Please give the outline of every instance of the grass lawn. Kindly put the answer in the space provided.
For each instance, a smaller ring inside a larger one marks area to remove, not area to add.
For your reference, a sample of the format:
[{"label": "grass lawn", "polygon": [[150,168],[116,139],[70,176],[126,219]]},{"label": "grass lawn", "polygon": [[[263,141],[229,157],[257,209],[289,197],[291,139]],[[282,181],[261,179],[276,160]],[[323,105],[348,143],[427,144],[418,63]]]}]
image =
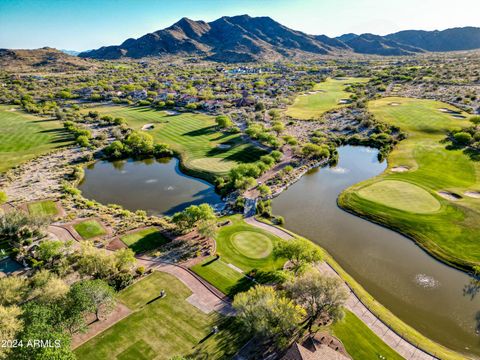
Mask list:
[{"label": "grass lawn", "polygon": [[[140,131],[145,124],[153,124],[154,128],[145,132],[152,135],[156,142],[169,144],[175,151],[179,153],[184,167],[197,172],[217,175],[226,173],[233,167],[241,163],[255,162],[260,156],[265,154],[264,151],[242,140],[241,134],[225,134],[217,131],[214,117],[202,114],[182,113],[175,115],[169,115],[163,111],[158,111],[148,108],[116,106],[106,106],[87,109],[97,111],[103,114],[109,114],[116,117],[124,117],[132,128]],[[231,148],[221,149],[217,147],[222,144]]]},{"label": "grass lawn", "polygon": [[381,355],[384,359],[391,360],[404,359],[386,344],[371,330],[354,314],[347,310],[344,319],[334,324],[330,328],[332,334],[342,341],[347,351],[354,360],[363,360],[380,359]]},{"label": "grass lawn", "polygon": [[106,232],[102,225],[97,221],[95,220],[88,220],[78,223],[73,226],[74,228],[82,238],[86,240],[92,238],[106,234]]},{"label": "grass lawn", "polygon": [[324,112],[347,105],[340,102],[343,99],[349,99],[351,93],[344,91],[347,85],[354,83],[366,82],[370,79],[362,78],[354,78],[334,79],[328,78],[326,81],[315,85],[313,89],[316,93],[299,95],[291,106],[288,107],[286,114],[287,115],[297,119],[304,120],[319,119]]},{"label": "grass lawn", "polygon": [[12,110],[13,106],[0,105],[0,173],[46,152],[69,144],[71,140],[70,136],[64,129],[60,121],[41,118],[26,113],[19,109]]},{"label": "grass lawn", "polygon": [[[75,350],[78,359],[99,360],[107,359],[128,360],[146,359],[167,360],[176,355],[188,356],[197,359],[211,359],[230,358],[243,344],[247,340],[243,334],[235,330],[233,319],[224,318],[215,313],[205,314],[185,300],[191,295],[190,290],[182,283],[174,277],[165,273],[155,272],[149,276],[120,292],[119,299],[134,312],[130,315],[95,337]],[[146,304],[157,297],[162,289],[166,290],[167,297]],[[219,326],[219,333],[208,337],[214,324]]]},{"label": "grass lawn", "polygon": [[[367,106],[377,119],[399,127],[408,133],[408,138],[398,144],[388,157],[388,168],[383,174],[353,186],[340,195],[339,204],[344,207],[370,219],[395,229],[413,238],[428,251],[444,261],[456,266],[467,268],[480,264],[480,248],[478,244],[478,235],[480,231],[480,199],[464,196],[465,191],[480,191],[480,162],[474,162],[460,150],[446,150],[446,143],[441,143],[449,129],[469,126],[468,120],[456,118],[451,114],[439,110],[445,108],[456,111],[453,107],[437,101],[395,97],[391,97],[372,101]],[[454,201],[439,196],[440,191],[450,192],[460,196],[460,200]],[[401,167],[409,171],[397,172],[393,170]]]},{"label": "grass lawn", "polygon": [[209,282],[222,292],[232,297],[237,293],[247,290],[251,286],[253,285],[253,282],[247,278],[241,273],[228,266],[223,260],[212,256],[208,258],[201,263],[194,266],[190,269]]},{"label": "grass lawn", "polygon": [[46,200],[44,201],[40,201],[27,204],[27,207],[30,214],[34,216],[54,216],[58,215],[58,210],[55,202],[50,200]]},{"label": "grass lawn", "polygon": [[255,279],[260,282],[271,280],[274,271],[281,269],[285,261],[284,259],[275,259],[272,253],[272,251],[279,238],[261,229],[252,226],[244,222],[241,216],[236,215],[228,218],[233,222],[230,225],[220,228],[216,236],[217,252],[221,258],[217,260],[212,257],[199,264],[192,267],[192,270],[223,292],[231,297],[238,292],[245,290],[254,283],[228,265],[230,264],[247,274],[252,270],[256,269]]},{"label": "grass lawn", "polygon": [[157,248],[166,243],[170,241],[162,235],[160,231],[155,228],[147,228],[122,236],[121,239],[124,243],[136,253],[141,253],[149,251]]}]

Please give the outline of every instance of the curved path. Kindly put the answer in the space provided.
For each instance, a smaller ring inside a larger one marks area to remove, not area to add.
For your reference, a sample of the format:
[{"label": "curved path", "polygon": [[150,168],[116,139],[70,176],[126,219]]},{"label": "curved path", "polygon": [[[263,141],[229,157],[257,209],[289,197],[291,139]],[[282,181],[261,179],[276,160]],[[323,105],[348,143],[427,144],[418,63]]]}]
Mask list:
[{"label": "curved path", "polygon": [[178,279],[188,287],[192,293],[186,300],[193,305],[205,313],[209,313],[215,311],[223,315],[231,316],[235,313],[227,298],[215,288],[209,284],[205,282],[190,270],[179,265],[159,260],[146,258],[137,256],[137,261],[146,267],[170,274]]},{"label": "curved path", "polygon": [[[417,360],[436,360],[438,358],[415,346],[399,335],[367,308],[350,288],[347,283],[343,282],[349,291],[349,296],[344,306],[351,311],[383,341],[400,355],[406,359]],[[258,227],[271,233],[283,239],[288,240],[294,238],[291,234],[275,226],[264,223],[257,220],[253,217],[249,217],[244,220],[251,225]],[[326,262],[322,262],[318,267],[319,271],[327,275],[340,277],[330,265]]]}]

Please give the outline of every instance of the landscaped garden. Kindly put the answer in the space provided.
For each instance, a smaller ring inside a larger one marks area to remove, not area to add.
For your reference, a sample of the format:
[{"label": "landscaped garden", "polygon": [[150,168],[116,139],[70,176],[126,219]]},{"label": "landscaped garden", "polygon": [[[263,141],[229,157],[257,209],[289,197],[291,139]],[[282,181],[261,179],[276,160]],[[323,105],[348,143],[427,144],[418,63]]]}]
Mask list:
[{"label": "landscaped garden", "polygon": [[34,216],[55,216],[59,214],[59,212],[57,206],[55,202],[51,200],[46,200],[42,201],[39,201],[27,204],[27,207],[30,214]]},{"label": "landscaped garden", "polygon": [[59,121],[50,119],[43,119],[26,113],[20,109],[5,105],[0,105],[0,172],[4,172],[8,169],[49,151],[69,144],[71,140],[70,135],[63,128]]},{"label": "landscaped garden", "polygon": [[257,281],[262,281],[262,278],[269,278],[273,275],[275,271],[281,269],[285,261],[284,259],[276,259],[272,253],[273,249],[280,239],[273,235],[261,229],[252,226],[244,222],[241,217],[237,215],[229,218],[232,224],[220,228],[216,236],[217,254],[190,268],[196,273],[226,294],[232,296],[240,291],[243,291],[255,284],[244,275],[253,271]]},{"label": "landscaped garden", "polygon": [[310,93],[297,96],[293,104],[287,109],[286,114],[287,115],[297,119],[305,120],[318,119],[321,115],[327,111],[348,105],[351,93],[346,92],[345,89],[348,84],[366,82],[370,79],[362,78],[350,78],[334,79],[328,78],[326,81],[316,84]]},{"label": "landscaped garden", "polygon": [[106,231],[104,227],[96,220],[92,219],[93,220],[86,220],[73,225],[73,227],[78,234],[85,240],[97,237],[97,236],[101,236],[106,234]]},{"label": "landscaped garden", "polygon": [[[125,118],[129,126],[137,130],[142,130],[153,136],[155,142],[167,144],[180,155],[183,165],[190,170],[205,174],[224,174],[237,164],[255,162],[266,152],[244,141],[241,134],[228,134],[217,131],[214,117],[202,114],[184,113],[170,115],[164,111],[158,111],[148,108],[116,106],[90,108],[89,110],[97,111],[101,114]],[[154,126],[147,130],[143,127],[148,124]]]},{"label": "landscaped garden", "polygon": [[131,249],[136,253],[143,253],[155,249],[168,242],[170,240],[165,237],[162,234],[158,229],[152,227],[143,229],[121,236],[121,240]]},{"label": "landscaped garden", "polygon": [[388,157],[388,169],[379,176],[356,185],[342,193],[339,199],[341,206],[395,229],[414,238],[420,245],[439,258],[454,265],[466,268],[471,268],[480,263],[480,250],[478,246],[478,235],[480,231],[480,200],[469,194],[476,194],[480,188],[480,163],[471,160],[461,149],[447,149],[447,144],[443,141],[450,130],[469,126],[467,115],[447,104],[431,100],[392,97],[371,101],[368,107],[378,120],[397,126],[408,133],[408,138],[400,142]]},{"label": "landscaped garden", "polygon": [[[132,312],[131,314],[75,350],[77,358],[90,360],[101,359],[135,360],[142,359],[170,359],[175,356],[191,356],[197,359],[218,359],[231,357],[243,344],[247,340],[242,332],[234,331],[233,319],[222,317],[215,313],[205,314],[185,300],[192,294],[187,287],[176,278],[166,273],[155,272],[146,278],[127,288],[119,294],[119,298]],[[213,326],[218,326],[220,331],[216,334],[211,334]],[[158,298],[162,289],[167,296]]]}]

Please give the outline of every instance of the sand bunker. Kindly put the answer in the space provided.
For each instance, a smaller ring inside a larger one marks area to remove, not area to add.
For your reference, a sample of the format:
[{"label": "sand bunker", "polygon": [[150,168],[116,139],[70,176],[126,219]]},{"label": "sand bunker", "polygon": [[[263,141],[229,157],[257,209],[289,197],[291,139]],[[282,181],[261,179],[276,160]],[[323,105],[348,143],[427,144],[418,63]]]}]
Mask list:
[{"label": "sand bunker", "polygon": [[168,115],[177,115],[178,113],[177,111],[167,110],[164,112]]},{"label": "sand bunker", "polygon": [[405,166],[396,166],[391,169],[392,172],[405,172],[409,170],[409,167]]},{"label": "sand bunker", "polygon": [[154,129],[154,124],[148,123],[150,124],[145,124],[142,128],[141,130],[146,131]]},{"label": "sand bunker", "polygon": [[468,191],[464,192],[464,196],[465,195],[469,197],[476,198],[480,198],[480,191]]},{"label": "sand bunker", "polygon": [[448,200],[452,201],[456,201],[461,199],[463,198],[459,195],[451,192],[443,191],[439,191],[438,194],[442,197]]},{"label": "sand bunker", "polygon": [[349,99],[340,99],[339,102],[339,104],[346,104],[351,103],[351,100]]},{"label": "sand bunker", "polygon": [[397,106],[402,105],[400,103],[396,102],[392,102],[388,104],[391,106]]},{"label": "sand bunker", "polygon": [[224,150],[226,149],[230,149],[231,147],[231,145],[225,144],[220,144],[216,146],[218,147],[216,148]]},{"label": "sand bunker", "polygon": [[457,119],[464,119],[467,117],[460,115],[453,115],[451,116]]}]

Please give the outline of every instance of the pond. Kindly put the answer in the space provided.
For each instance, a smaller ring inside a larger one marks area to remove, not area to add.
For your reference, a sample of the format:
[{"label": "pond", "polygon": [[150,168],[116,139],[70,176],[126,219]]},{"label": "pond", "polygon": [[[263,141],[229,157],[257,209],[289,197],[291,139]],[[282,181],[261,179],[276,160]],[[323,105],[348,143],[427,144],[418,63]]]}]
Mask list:
[{"label": "pond", "polygon": [[221,204],[221,199],[212,185],[205,181],[185,175],[180,171],[178,158],[158,159],[160,160],[150,159],[140,161],[132,159],[112,162],[106,161],[99,161],[85,168],[85,176],[78,187],[85,198],[95,200],[103,204],[118,204],[131,211],[144,210],[151,215],[171,215],[191,205],[196,205],[204,203],[208,203],[214,206]]},{"label": "pond", "polygon": [[273,212],[285,217],[286,227],[316,242],[327,250],[346,271],[382,304],[404,321],[428,337],[450,348],[463,352],[480,355],[480,337],[475,334],[477,313],[480,309],[480,294],[473,298],[463,291],[471,284],[471,277],[432,258],[411,240],[399,234],[341,210],[336,203],[338,195],[349,186],[377,175],[385,170],[387,163],[379,163],[377,159],[377,151],[369,148],[347,146],[339,148],[339,164],[332,168],[313,169],[272,202]]}]

